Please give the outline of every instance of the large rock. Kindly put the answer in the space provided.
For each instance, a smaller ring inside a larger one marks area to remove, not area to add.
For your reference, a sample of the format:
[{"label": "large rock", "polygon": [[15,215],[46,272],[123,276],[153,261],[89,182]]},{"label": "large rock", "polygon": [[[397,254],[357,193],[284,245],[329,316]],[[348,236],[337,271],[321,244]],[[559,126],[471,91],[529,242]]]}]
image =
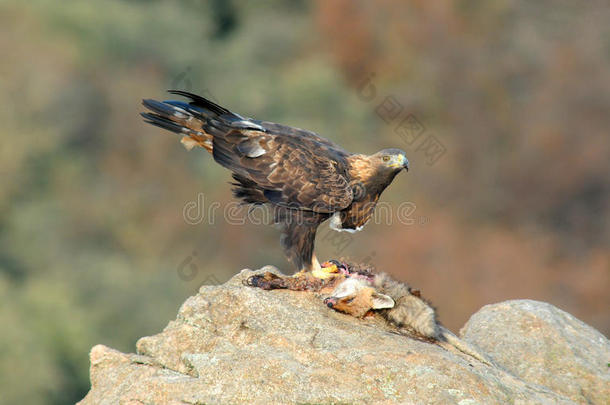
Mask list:
[{"label": "large rock", "polygon": [[[243,286],[242,281],[254,272],[244,270],[224,285],[203,287],[183,304],[176,319],[157,335],[140,339],[137,344],[138,354],[124,354],[100,345],[91,350],[91,390],[80,404],[143,404],[286,403],[455,403],[459,404],[530,403],[566,403],[608,400],[608,370],[596,366],[601,360],[608,361],[609,341],[584,324],[546,304],[528,301],[529,310],[517,303],[497,304],[498,312],[506,311],[505,318],[516,325],[531,317],[538,319],[542,310],[549,310],[545,338],[555,339],[561,329],[570,328],[571,368],[574,378],[573,384],[582,384],[580,397],[574,390],[561,389],[550,376],[556,370],[569,370],[563,362],[549,364],[550,369],[536,361],[551,346],[540,346],[538,356],[532,356],[532,368],[540,371],[534,376],[515,360],[518,343],[507,345],[506,353],[501,345],[494,346],[493,342],[501,332],[501,318],[483,317],[479,328],[476,314],[468,324],[466,334],[476,336],[472,341],[489,350],[500,366],[490,367],[456,350],[449,351],[437,345],[408,338],[398,334],[378,317],[361,320],[331,311],[314,294],[281,290],[265,291]],[[536,345],[528,346],[527,331],[514,327],[507,334],[514,334],[514,342],[524,342],[524,352]],[[485,336],[483,328],[496,331]],[[528,357],[521,355],[522,361],[527,363]]]},{"label": "large rock", "polygon": [[463,337],[481,348],[497,362],[512,373],[525,381],[543,385],[578,402],[585,403],[610,403],[610,347],[608,340],[601,333],[565,312],[547,303],[528,300],[516,300],[486,306],[473,315],[461,331]]}]

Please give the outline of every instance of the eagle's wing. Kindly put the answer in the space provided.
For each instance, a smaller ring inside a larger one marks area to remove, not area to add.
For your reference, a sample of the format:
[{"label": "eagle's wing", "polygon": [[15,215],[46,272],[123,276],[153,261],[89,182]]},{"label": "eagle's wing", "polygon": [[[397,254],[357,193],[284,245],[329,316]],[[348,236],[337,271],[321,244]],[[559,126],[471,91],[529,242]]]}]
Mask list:
[{"label": "eagle's wing", "polygon": [[327,145],[305,136],[291,136],[284,133],[273,133],[258,131],[250,131],[246,134],[242,131],[234,131],[224,138],[214,138],[214,158],[222,165],[254,181],[264,192],[264,196],[272,203],[298,209],[307,209],[319,212],[332,212],[346,208],[353,201],[353,195],[347,179],[347,173],[343,164],[336,159],[343,159]]},{"label": "eagle's wing", "polygon": [[172,92],[186,96],[192,100],[189,106],[199,109],[205,121],[201,128],[213,137],[212,152],[215,160],[241,177],[253,182],[271,203],[297,209],[328,213],[343,209],[349,206],[353,199],[353,193],[348,180],[347,163],[345,159],[350,154],[337,145],[312,132],[269,122],[264,122],[242,117],[208,100],[189,93],[176,91]]}]

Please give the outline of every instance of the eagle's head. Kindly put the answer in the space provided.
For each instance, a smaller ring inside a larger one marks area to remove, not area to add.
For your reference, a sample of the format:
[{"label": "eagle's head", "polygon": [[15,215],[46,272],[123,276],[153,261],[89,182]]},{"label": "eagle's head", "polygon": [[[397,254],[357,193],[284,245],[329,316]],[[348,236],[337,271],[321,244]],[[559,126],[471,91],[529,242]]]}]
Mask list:
[{"label": "eagle's head", "polygon": [[388,149],[384,149],[371,156],[376,162],[378,168],[383,168],[393,172],[398,172],[404,169],[407,171],[409,170],[409,162],[404,151],[400,149],[394,148],[390,148]]}]

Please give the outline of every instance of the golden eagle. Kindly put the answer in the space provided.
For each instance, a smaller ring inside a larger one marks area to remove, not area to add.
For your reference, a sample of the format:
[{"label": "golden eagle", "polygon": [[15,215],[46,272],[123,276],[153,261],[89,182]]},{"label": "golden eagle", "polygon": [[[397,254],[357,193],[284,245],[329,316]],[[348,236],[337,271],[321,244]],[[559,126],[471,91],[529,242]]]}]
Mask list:
[{"label": "golden eagle", "polygon": [[274,220],[281,228],[281,242],[286,254],[298,270],[319,270],[320,265],[313,251],[316,231],[320,224],[330,218],[330,227],[336,230],[353,232],[361,229],[371,217],[380,195],[399,172],[410,167],[405,152],[399,149],[385,149],[371,155],[353,154],[313,132],[275,123],[245,118],[205,98],[183,91],[173,90],[169,92],[189,98],[191,102],[143,100],[143,105],[151,111],[142,114],[146,122],[182,135],[182,142],[187,149],[199,146],[212,153],[214,160],[232,172],[235,197],[249,204],[269,204],[273,207]]}]

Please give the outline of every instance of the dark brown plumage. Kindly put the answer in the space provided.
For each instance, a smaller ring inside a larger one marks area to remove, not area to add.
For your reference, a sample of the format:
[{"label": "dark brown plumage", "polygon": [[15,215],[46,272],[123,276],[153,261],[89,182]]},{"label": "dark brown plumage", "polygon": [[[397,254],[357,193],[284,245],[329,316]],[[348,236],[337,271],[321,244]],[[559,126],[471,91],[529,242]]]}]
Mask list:
[{"label": "dark brown plumage", "polygon": [[321,223],[330,218],[334,230],[358,231],[370,219],[380,195],[400,171],[408,168],[408,161],[404,152],[398,149],[386,149],[369,156],[351,153],[312,132],[275,123],[245,118],[199,96],[181,91],[169,91],[189,98],[191,102],[143,100],[143,104],[151,111],[142,114],[146,122],[183,135],[182,142],[188,150],[198,145],[213,154],[215,161],[233,172],[234,196],[249,204],[270,204],[273,209],[275,222],[282,227],[281,243],[286,253],[297,269],[312,270],[320,267],[313,251],[316,230]]}]

